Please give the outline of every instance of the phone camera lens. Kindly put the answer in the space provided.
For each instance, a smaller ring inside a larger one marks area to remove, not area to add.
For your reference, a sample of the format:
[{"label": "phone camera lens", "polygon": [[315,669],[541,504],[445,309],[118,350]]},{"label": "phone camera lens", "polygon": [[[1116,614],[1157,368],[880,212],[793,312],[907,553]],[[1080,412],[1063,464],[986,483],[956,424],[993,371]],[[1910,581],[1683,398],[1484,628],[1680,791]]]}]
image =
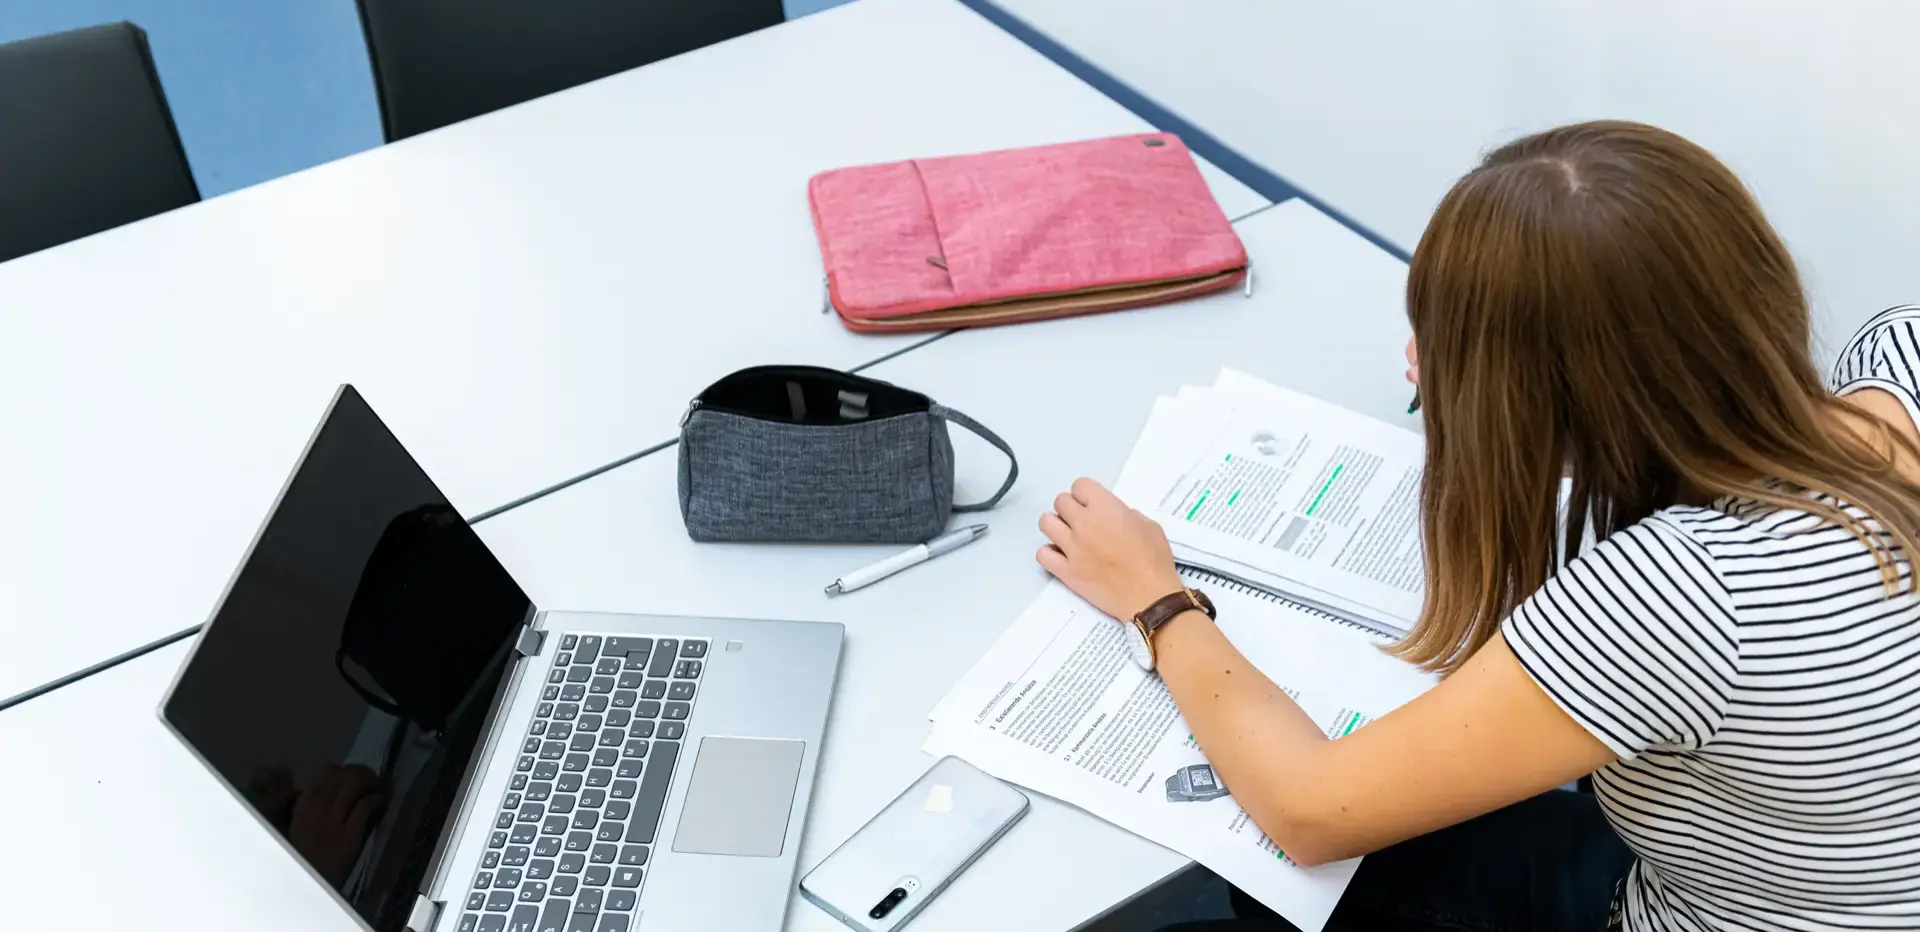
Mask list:
[{"label": "phone camera lens", "polygon": [[880,919],[885,917],[903,900],[907,897],[908,891],[903,887],[897,887],[892,890],[870,910],[869,917],[873,919]]}]

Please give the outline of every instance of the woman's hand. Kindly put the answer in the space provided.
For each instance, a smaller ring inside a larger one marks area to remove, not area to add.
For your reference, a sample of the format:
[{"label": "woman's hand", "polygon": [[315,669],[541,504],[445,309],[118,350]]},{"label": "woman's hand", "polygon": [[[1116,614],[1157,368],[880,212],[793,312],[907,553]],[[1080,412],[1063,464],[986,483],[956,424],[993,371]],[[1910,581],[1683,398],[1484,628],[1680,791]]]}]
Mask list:
[{"label": "woman's hand", "polygon": [[1039,549],[1036,559],[1045,569],[1101,611],[1117,619],[1129,619],[1160,598],[1184,588],[1177,575],[1168,539],[1158,524],[1127,505],[1106,488],[1091,479],[1081,478],[1055,500],[1053,511],[1041,515],[1038,527],[1052,543]]}]

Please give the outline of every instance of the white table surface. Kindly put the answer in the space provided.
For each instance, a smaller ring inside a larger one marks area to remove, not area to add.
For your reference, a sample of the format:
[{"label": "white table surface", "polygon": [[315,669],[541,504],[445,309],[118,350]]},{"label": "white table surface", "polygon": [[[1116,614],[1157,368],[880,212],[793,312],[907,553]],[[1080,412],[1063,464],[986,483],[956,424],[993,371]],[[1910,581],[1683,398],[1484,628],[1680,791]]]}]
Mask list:
[{"label": "white table surface", "polygon": [[[821,313],[821,271],[803,189],[811,173],[842,165],[1149,130],[1141,120],[952,0],[867,0],[8,263],[0,273],[0,589],[10,597],[0,698],[203,621],[338,383],[355,382],[460,508],[475,515],[669,438],[686,400],[709,381],[744,365],[779,361],[849,367],[909,345],[918,338],[855,336]],[[1211,166],[1202,168],[1230,216],[1257,209],[1265,200]]]},{"label": "white table surface", "polygon": [[[820,593],[825,581],[891,548],[694,545],[683,534],[674,502],[672,454],[650,456],[483,524],[481,533],[543,607],[839,620],[848,637],[801,855],[802,871],[819,860],[931,762],[919,752],[929,709],[1044,584],[1030,557],[1040,540],[1032,522],[1056,492],[1080,474],[1113,477],[1157,393],[1204,381],[1229,363],[1383,418],[1404,417],[1402,266],[1304,204],[1290,201],[1239,226],[1262,273],[1253,299],[1224,295],[1181,306],[960,334],[876,367],[876,373],[967,410],[1004,435],[1023,457],[1022,481],[987,521],[995,530],[986,540],[866,590],[830,601]],[[154,710],[187,650],[183,643],[152,653],[0,714],[0,799],[10,799],[0,871],[9,881],[12,928],[52,928],[90,921],[125,932],[193,927],[204,932],[349,932],[356,926],[226,791],[156,721]],[[1028,818],[914,921],[915,930],[1066,929],[1094,917],[1182,869],[1186,860],[1055,801],[1038,797]],[[956,437],[965,492],[993,488],[1001,465],[985,445]],[[822,932],[842,928],[796,896],[786,928]]]}]

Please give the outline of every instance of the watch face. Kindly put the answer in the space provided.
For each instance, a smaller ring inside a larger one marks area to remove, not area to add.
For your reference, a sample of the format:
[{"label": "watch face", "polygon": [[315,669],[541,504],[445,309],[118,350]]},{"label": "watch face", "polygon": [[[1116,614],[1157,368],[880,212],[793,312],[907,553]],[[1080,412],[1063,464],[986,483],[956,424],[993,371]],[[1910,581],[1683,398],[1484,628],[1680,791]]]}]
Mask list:
[{"label": "watch face", "polygon": [[1131,622],[1123,622],[1126,632],[1126,641],[1130,655],[1134,662],[1144,670],[1153,670],[1153,656],[1148,642],[1138,626]]}]

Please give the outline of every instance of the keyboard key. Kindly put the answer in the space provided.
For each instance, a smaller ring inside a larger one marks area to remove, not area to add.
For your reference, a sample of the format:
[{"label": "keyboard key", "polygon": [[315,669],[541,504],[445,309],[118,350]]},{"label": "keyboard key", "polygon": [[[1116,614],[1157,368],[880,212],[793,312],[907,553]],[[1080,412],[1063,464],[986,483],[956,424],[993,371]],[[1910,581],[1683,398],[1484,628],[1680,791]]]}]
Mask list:
[{"label": "keyboard key", "polygon": [[590,832],[584,831],[574,831],[567,835],[565,850],[569,852],[585,852],[589,850],[592,844],[592,837]]},{"label": "keyboard key", "polygon": [[587,768],[589,761],[589,755],[582,753],[567,754],[563,764],[563,770],[570,772],[578,772],[583,771]]},{"label": "keyboard key", "polygon": [[648,680],[642,688],[641,697],[647,699],[664,699],[669,687],[669,681],[660,679]]},{"label": "keyboard key", "polygon": [[523,774],[514,774],[511,778],[510,785],[510,789],[515,790],[523,790],[527,788],[529,781],[528,775]]},{"label": "keyboard key", "polygon": [[489,850],[483,855],[482,868],[490,870],[499,866],[501,861],[501,852]]},{"label": "keyboard key", "polygon": [[605,712],[609,707],[609,697],[605,695],[592,695],[585,698],[585,706],[588,711],[597,712]]},{"label": "keyboard key", "polygon": [[[555,898],[546,901],[535,932],[565,932],[566,919],[571,915],[570,903],[563,899]],[[541,899],[546,895],[543,888]]]},{"label": "keyboard key", "polygon": [[619,864],[626,866],[640,866],[646,864],[650,850],[646,845],[628,844],[621,849]]},{"label": "keyboard key", "polygon": [[515,908],[506,932],[535,932],[539,911],[538,906],[528,905],[523,905]]},{"label": "keyboard key", "polygon": [[561,698],[562,689],[558,686],[550,685],[544,688],[542,694],[542,699],[550,702]]},{"label": "keyboard key", "polygon": [[602,768],[596,768],[588,772],[586,782],[589,787],[607,787],[612,781],[612,773],[610,769]]},{"label": "keyboard key", "polygon": [[583,776],[577,772],[559,775],[556,786],[559,791],[566,793],[579,792],[583,783]]},{"label": "keyboard key", "polygon": [[638,652],[628,654],[623,665],[623,670],[638,671],[643,672],[648,668],[650,660],[648,653]]},{"label": "keyboard key", "polygon": [[586,885],[591,886],[603,887],[607,885],[612,875],[614,868],[603,865],[593,865],[588,868],[584,875],[584,881]]},{"label": "keyboard key", "polygon": [[618,710],[630,709],[634,707],[638,697],[636,691],[629,689],[624,689],[611,694],[611,706]]},{"label": "keyboard key", "polygon": [[612,844],[595,844],[589,856],[589,863],[596,865],[610,865],[616,863],[618,850],[617,846]]},{"label": "keyboard key", "polygon": [[573,907],[576,914],[581,913],[596,913],[600,911],[603,900],[604,892],[600,890],[588,890],[580,894]]},{"label": "keyboard key", "polygon": [[572,824],[573,828],[578,829],[590,830],[595,828],[599,820],[599,814],[591,810],[583,809],[576,813]]},{"label": "keyboard key", "polygon": [[581,716],[577,726],[580,730],[596,732],[602,728],[602,719],[600,715],[595,713],[603,711],[590,709],[588,713]]},{"label": "keyboard key", "polygon": [[590,662],[597,659],[601,645],[600,636],[588,635],[582,637],[576,649],[576,661],[585,661]]},{"label": "keyboard key", "polygon": [[562,840],[558,837],[548,836],[538,839],[535,843],[533,852],[536,857],[550,858],[558,856],[561,852]]},{"label": "keyboard key", "polygon": [[570,684],[562,689],[560,696],[561,699],[567,702],[580,702],[586,695],[586,690],[584,684]]},{"label": "keyboard key", "polygon": [[572,703],[562,703],[557,706],[554,715],[555,718],[563,720],[572,720],[579,714],[580,710],[579,705]]},{"label": "keyboard key", "polygon": [[517,845],[524,845],[533,843],[538,834],[537,827],[530,825],[516,825],[512,831],[510,841]]},{"label": "keyboard key", "polygon": [[613,657],[602,657],[595,665],[594,670],[596,674],[611,676],[617,675],[621,669],[621,660]]},{"label": "keyboard key", "polygon": [[474,883],[475,889],[485,889],[491,886],[493,876],[491,872],[485,871],[477,873]]},{"label": "keyboard key", "polygon": [[617,913],[605,913],[600,916],[600,922],[596,932],[628,932],[629,926],[629,916]]},{"label": "keyboard key", "polygon": [[484,909],[487,897],[487,893],[475,892],[468,897],[466,904],[466,908],[470,910],[479,910]]},{"label": "keyboard key", "polygon": [[606,713],[606,727],[626,727],[631,719],[631,713],[629,709],[617,708]]},{"label": "keyboard key", "polygon": [[585,865],[585,855],[578,853],[567,853],[560,857],[557,864],[558,871],[563,875],[580,873]]},{"label": "keyboard key", "polygon": [[508,833],[505,831],[494,831],[490,839],[489,848],[500,848],[504,846],[508,839]]},{"label": "keyboard key", "polygon": [[695,683],[688,681],[675,681],[670,685],[667,698],[679,701],[691,701],[695,695]]},{"label": "keyboard key", "polygon": [[619,676],[616,684],[620,689],[631,690],[641,688],[644,682],[644,673],[640,671],[626,671]]},{"label": "keyboard key", "polygon": [[505,849],[502,863],[507,867],[523,867],[529,862],[529,847],[517,845]]},{"label": "keyboard key", "polygon": [[634,723],[630,728],[629,735],[632,738],[649,738],[653,736],[655,727],[654,722],[642,720]]},{"label": "keyboard key", "polygon": [[561,876],[551,882],[551,893],[555,896],[572,897],[578,890],[579,878],[574,876]]},{"label": "keyboard key", "polygon": [[610,676],[597,676],[592,679],[589,688],[589,694],[609,694],[613,691],[615,684],[614,678]]},{"label": "keyboard key", "polygon": [[659,738],[665,740],[678,740],[685,737],[685,726],[683,722],[669,721],[661,724],[658,734]]},{"label": "keyboard key", "polygon": [[642,872],[639,868],[629,867],[620,867],[615,869],[614,886],[620,888],[634,888],[638,887],[642,878]]},{"label": "keyboard key", "polygon": [[520,889],[518,900],[522,902],[537,902],[545,898],[547,893],[547,884],[542,882],[530,882],[524,884]]},{"label": "keyboard key", "polygon": [[655,677],[665,677],[671,668],[678,650],[678,643],[675,639],[663,638],[657,642],[657,648],[651,659],[648,670],[649,675]]},{"label": "keyboard key", "polygon": [[623,656],[636,652],[646,653],[652,651],[654,644],[653,639],[648,637],[608,637],[605,643],[605,654]]},{"label": "keyboard key", "polygon": [[698,660],[682,660],[674,667],[674,678],[679,679],[691,679],[699,677],[702,671],[702,662]]},{"label": "keyboard key", "polygon": [[537,822],[545,816],[546,810],[545,804],[530,802],[523,805],[519,812],[517,820],[521,822]]},{"label": "keyboard key", "polygon": [[525,799],[539,801],[546,801],[550,798],[552,790],[552,784],[548,782],[532,782],[525,785]]},{"label": "keyboard key", "polygon": [[626,890],[614,890],[608,892],[605,909],[610,910],[628,911],[633,909],[637,899],[637,895],[634,891]]},{"label": "keyboard key", "polygon": [[557,776],[559,769],[556,763],[551,761],[544,761],[536,765],[532,771],[534,779],[543,780],[552,780]]},{"label": "keyboard key", "polygon": [[573,684],[587,683],[593,676],[593,668],[586,664],[576,664],[566,670],[564,675],[566,683]]},{"label": "keyboard key", "polygon": [[631,814],[631,803],[626,801],[614,801],[607,804],[603,813],[604,818],[620,821],[625,821]]},{"label": "keyboard key", "polygon": [[572,736],[567,746],[570,750],[579,751],[590,751],[595,745],[595,735],[590,732],[581,732]]},{"label": "keyboard key", "polygon": [[620,780],[614,782],[610,790],[611,796],[615,799],[633,799],[637,791],[637,783],[632,780]]},{"label": "keyboard key", "polygon": [[656,741],[635,802],[635,814],[628,827],[628,840],[649,845],[655,841],[655,833],[658,826],[680,746],[677,742]]},{"label": "keyboard key", "polygon": [[662,715],[664,719],[675,721],[684,721],[690,713],[690,704],[686,702],[675,702],[671,701],[666,703]]},{"label": "keyboard key", "polygon": [[508,889],[519,885],[522,879],[522,871],[518,869],[504,868],[495,873],[494,883],[495,889]]},{"label": "keyboard key", "polygon": [[601,732],[598,741],[599,745],[609,747],[619,747],[627,739],[624,730],[616,728],[609,728]]},{"label": "keyboard key", "polygon": [[599,916],[595,913],[574,911],[570,916],[565,932],[594,932],[594,926]]},{"label": "keyboard key", "polygon": [[643,700],[636,706],[634,714],[641,718],[657,718],[661,715],[662,705],[660,701],[651,700]]},{"label": "keyboard key", "polygon": [[576,635],[568,634],[563,636],[561,646],[563,650],[571,651],[576,647],[578,639]]},{"label": "keyboard key", "polygon": [[[539,737],[528,737],[523,744],[523,753],[536,753],[539,749],[542,743]],[[536,725],[541,724],[536,721]]]},{"label": "keyboard key", "polygon": [[568,820],[566,816],[548,816],[543,824],[541,833],[545,835],[556,835],[564,833],[567,828]]},{"label": "keyboard key", "polygon": [[[545,734],[548,726],[548,722],[541,720],[537,720],[531,723],[529,730],[530,734],[536,736],[540,736]],[[547,708],[550,711],[543,713],[538,713],[544,716],[550,714],[552,703],[542,703],[543,707]]]},{"label": "keyboard key", "polygon": [[536,859],[527,864],[526,877],[533,880],[545,880],[550,878],[553,874],[555,864],[553,860],[547,859]]},{"label": "keyboard key", "polygon": [[563,793],[552,797],[549,806],[549,812],[556,814],[566,814],[572,811],[576,801],[574,797],[568,794]]},{"label": "keyboard key", "polygon": [[507,924],[507,916],[489,914],[482,916],[477,932],[505,932]]},{"label": "keyboard key", "polygon": [[615,771],[617,777],[628,779],[634,779],[641,776],[643,772],[643,763],[640,759],[629,758],[621,761]]},{"label": "keyboard key", "polygon": [[535,757],[529,756],[522,756],[518,761],[516,767],[516,771],[521,772],[527,772],[535,769],[536,765]]},{"label": "keyboard key", "polygon": [[615,747],[600,747],[593,754],[592,764],[597,767],[611,767],[616,765],[620,758],[619,749]]},{"label": "keyboard key", "polygon": [[569,652],[563,651],[554,656],[554,665],[558,667],[564,667],[568,665],[572,662],[572,656]]},{"label": "keyboard key", "polygon": [[548,674],[548,683],[560,683],[565,681],[567,673],[564,669],[554,669]]},{"label": "keyboard key", "polygon": [[621,840],[623,830],[620,822],[608,821],[600,825],[596,834],[596,840],[604,842],[617,842]]},{"label": "keyboard key", "polygon": [[681,658],[691,658],[695,659],[702,658],[706,655],[708,645],[706,641],[698,640],[688,640],[683,643],[680,653]]},{"label": "keyboard key", "polygon": [[562,758],[566,750],[567,745],[560,741],[549,740],[542,744],[539,751],[539,759],[544,760],[558,760]]},{"label": "keyboard key", "polygon": [[606,791],[602,789],[590,789],[581,792],[581,805],[593,808],[597,810],[603,807],[606,801]]},{"label": "keyboard key", "polygon": [[563,740],[569,738],[573,733],[574,725],[567,721],[554,722],[546,736],[553,740]]},{"label": "keyboard key", "polygon": [[486,907],[488,911],[500,912],[510,909],[513,904],[513,895],[512,891],[500,890],[489,895]]},{"label": "keyboard key", "polygon": [[[479,916],[471,913],[462,916],[457,932],[477,932],[477,927]],[[469,909],[476,909],[480,907],[470,905]]]},{"label": "keyboard key", "polygon": [[513,812],[501,812],[496,817],[495,828],[507,828],[513,824],[514,816]]}]

